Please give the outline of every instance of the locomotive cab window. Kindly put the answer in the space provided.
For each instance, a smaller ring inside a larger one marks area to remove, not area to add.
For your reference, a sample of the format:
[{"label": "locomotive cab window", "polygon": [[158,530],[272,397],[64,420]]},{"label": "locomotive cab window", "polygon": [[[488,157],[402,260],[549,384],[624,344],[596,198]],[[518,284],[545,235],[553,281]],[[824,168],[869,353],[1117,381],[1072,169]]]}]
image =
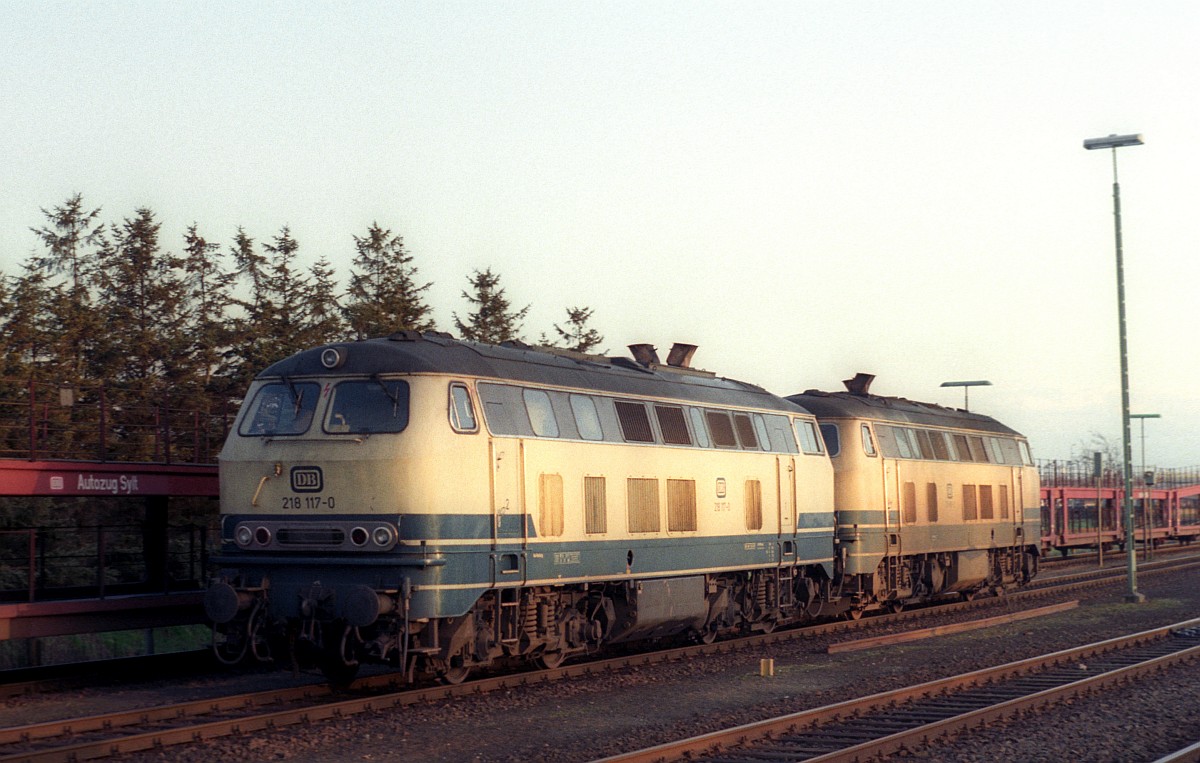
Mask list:
[{"label": "locomotive cab window", "polygon": [[479,430],[469,392],[465,385],[458,383],[450,384],[450,418],[453,429],[458,432],[471,433]]},{"label": "locomotive cab window", "polygon": [[310,427],[321,387],[315,383],[273,382],[259,388],[239,427],[239,434],[243,436],[264,436],[297,435],[305,433]]},{"label": "locomotive cab window", "polygon": [[[870,427],[866,424],[861,424],[861,433],[864,452],[868,457],[875,457],[877,452],[872,437]],[[831,451],[831,456],[836,454]],[[824,431],[824,425],[821,430]]]},{"label": "locomotive cab window", "polygon": [[819,424],[819,430],[823,439],[827,451],[831,457],[837,457],[840,453],[840,434],[837,424]]},{"label": "locomotive cab window", "polygon": [[800,419],[795,419],[794,424],[797,437],[800,443],[801,449],[805,454],[820,454],[822,450],[814,422]]},{"label": "locomotive cab window", "polygon": [[334,386],[328,411],[323,427],[326,433],[372,434],[377,433],[399,433],[407,427],[409,408],[409,385],[405,381],[374,378],[369,380],[343,381]]}]

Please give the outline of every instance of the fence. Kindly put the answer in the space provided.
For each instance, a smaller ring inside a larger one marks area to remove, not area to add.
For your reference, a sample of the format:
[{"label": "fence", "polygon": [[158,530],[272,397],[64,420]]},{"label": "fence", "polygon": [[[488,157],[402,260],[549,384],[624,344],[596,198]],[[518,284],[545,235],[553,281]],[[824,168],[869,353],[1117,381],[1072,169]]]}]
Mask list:
[{"label": "fence", "polygon": [[151,537],[143,524],[43,527],[0,530],[0,598],[10,601],[18,600],[33,601],[68,598],[99,597],[121,593],[197,590],[203,585],[208,557],[210,529],[199,525],[167,526],[166,531],[166,549],[160,552],[161,540]]},{"label": "fence", "polygon": [[102,385],[59,385],[26,380],[0,379],[0,458],[19,458],[33,460],[139,461],[161,463],[214,463],[228,431],[233,404],[218,412],[192,410],[136,399],[128,390]]},{"label": "fence", "polygon": [[[1037,466],[1042,487],[1096,487],[1096,479],[1091,461],[1084,463],[1079,461],[1039,460]],[[1155,468],[1152,483],[1155,489],[1173,490],[1192,485],[1200,484],[1200,466],[1174,468]],[[1121,465],[1106,464],[1100,476],[1100,488],[1121,488],[1124,484],[1124,477]],[[1136,464],[1133,471],[1135,486],[1142,486],[1144,475]]]}]

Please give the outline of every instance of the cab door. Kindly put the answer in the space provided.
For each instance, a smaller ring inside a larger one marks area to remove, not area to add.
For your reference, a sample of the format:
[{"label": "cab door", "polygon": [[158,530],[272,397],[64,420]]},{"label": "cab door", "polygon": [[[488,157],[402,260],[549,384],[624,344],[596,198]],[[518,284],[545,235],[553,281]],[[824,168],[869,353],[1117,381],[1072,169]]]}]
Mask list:
[{"label": "cab door", "polygon": [[525,578],[525,554],[528,537],[528,526],[525,505],[524,462],[524,440],[517,438],[490,438],[489,443],[491,470],[491,496],[493,583],[499,585],[523,583]]}]

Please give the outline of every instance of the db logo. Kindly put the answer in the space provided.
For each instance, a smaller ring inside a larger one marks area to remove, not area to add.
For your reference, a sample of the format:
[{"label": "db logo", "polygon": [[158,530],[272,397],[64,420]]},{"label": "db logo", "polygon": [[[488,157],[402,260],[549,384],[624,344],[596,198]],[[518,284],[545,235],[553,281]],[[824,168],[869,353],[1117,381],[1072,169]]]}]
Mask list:
[{"label": "db logo", "polygon": [[298,466],[291,468],[290,475],[291,488],[294,492],[307,493],[320,492],[323,488],[323,473],[319,466]]}]

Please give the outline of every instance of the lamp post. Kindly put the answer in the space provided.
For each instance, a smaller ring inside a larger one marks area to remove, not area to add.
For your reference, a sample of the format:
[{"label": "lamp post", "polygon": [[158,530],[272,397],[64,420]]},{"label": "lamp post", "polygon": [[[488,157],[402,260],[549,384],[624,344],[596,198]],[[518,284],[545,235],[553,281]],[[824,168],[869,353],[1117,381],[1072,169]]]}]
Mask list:
[{"label": "lamp post", "polygon": [[[1143,541],[1144,556],[1148,559],[1152,556],[1153,515],[1148,512],[1150,498],[1149,493],[1149,486],[1150,480],[1147,479],[1145,440],[1145,419],[1161,419],[1161,414],[1136,414],[1130,413],[1130,419],[1139,419],[1141,452],[1141,469],[1143,488],[1143,526],[1145,534]],[[1150,519],[1149,523],[1145,522],[1148,516]]]},{"label": "lamp post", "polygon": [[1134,552],[1132,485],[1132,457],[1126,326],[1119,188],[1117,169],[1116,149],[1121,147],[1143,145],[1141,134],[1115,135],[1084,140],[1083,145],[1086,150],[1112,149],[1113,179],[1113,197],[1117,285],[1122,412],[1122,430],[1124,478],[1123,514],[1124,518],[1128,565],[1128,590],[1124,600],[1131,603],[1145,602],[1145,596],[1138,592],[1136,578],[1136,556]]},{"label": "lamp post", "polygon": [[964,410],[969,411],[969,388],[973,386],[992,386],[991,381],[981,380],[974,381],[947,381],[940,384],[940,387],[962,387],[964,390]]}]

